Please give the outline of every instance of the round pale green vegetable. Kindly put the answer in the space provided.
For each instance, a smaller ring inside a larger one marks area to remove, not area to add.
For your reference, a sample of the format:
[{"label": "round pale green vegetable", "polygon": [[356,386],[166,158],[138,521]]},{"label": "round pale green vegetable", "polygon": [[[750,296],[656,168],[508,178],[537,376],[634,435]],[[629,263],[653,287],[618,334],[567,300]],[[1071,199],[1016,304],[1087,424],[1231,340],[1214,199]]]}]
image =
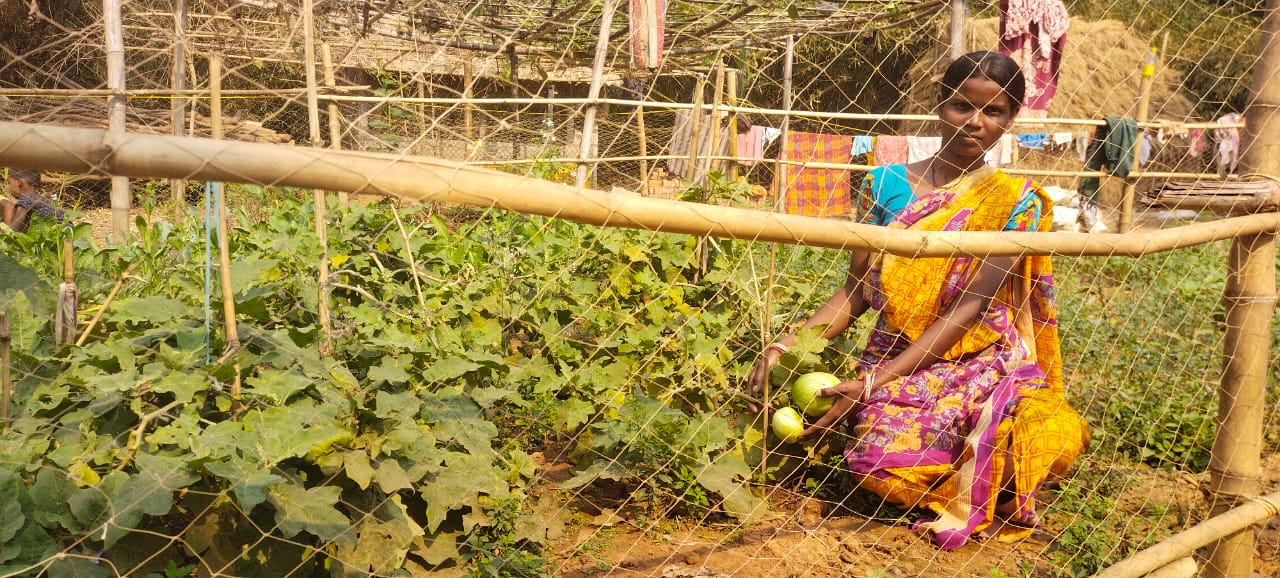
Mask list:
[{"label": "round pale green vegetable", "polygon": [[809,416],[818,417],[823,415],[830,410],[834,403],[834,397],[818,397],[818,391],[840,384],[840,380],[833,374],[822,372],[812,372],[802,376],[793,383],[791,390],[791,403]]},{"label": "round pale green vegetable", "polygon": [[805,429],[805,424],[801,415],[793,407],[783,407],[774,412],[771,419],[772,430],[783,442],[793,442],[798,440],[801,434]]}]

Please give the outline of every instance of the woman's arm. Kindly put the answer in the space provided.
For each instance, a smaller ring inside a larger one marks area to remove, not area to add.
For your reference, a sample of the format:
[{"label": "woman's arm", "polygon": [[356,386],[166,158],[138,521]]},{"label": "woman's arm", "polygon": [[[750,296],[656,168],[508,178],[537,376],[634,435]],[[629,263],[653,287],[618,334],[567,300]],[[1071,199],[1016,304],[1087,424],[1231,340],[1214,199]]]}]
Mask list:
[{"label": "woman's arm", "polygon": [[[850,264],[844,284],[800,326],[804,328],[823,326],[823,337],[830,338],[840,334],[868,309],[868,304],[864,296],[861,285],[869,264],[870,254],[863,250],[854,250],[851,255]],[[777,349],[767,349],[749,377],[749,385],[752,392],[761,391],[768,378],[769,371],[781,355]],[[795,337],[789,334],[774,342],[787,346],[795,345]]]},{"label": "woman's arm", "polygon": [[944,354],[956,344],[987,309],[999,288],[1015,275],[1015,266],[1021,261],[1013,257],[993,257],[983,260],[975,276],[953,305],[926,329],[924,333],[897,356],[876,370],[870,379],[861,379],[845,382],[818,394],[824,396],[838,396],[833,407],[802,434],[802,438],[825,430],[845,417],[854,407],[856,401],[864,398],[863,390],[912,374],[940,360]]}]

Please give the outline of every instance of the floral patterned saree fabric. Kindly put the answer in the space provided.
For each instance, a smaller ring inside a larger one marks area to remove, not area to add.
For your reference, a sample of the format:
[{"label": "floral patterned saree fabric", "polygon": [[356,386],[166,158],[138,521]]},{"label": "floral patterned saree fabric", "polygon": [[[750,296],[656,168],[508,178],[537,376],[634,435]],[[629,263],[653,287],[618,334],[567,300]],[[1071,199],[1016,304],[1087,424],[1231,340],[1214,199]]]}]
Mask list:
[{"label": "floral patterned saree fabric", "polygon": [[[999,532],[1001,538],[1018,539],[1038,526],[1034,495],[1049,476],[1061,476],[1088,443],[1087,426],[1064,400],[1051,267],[1049,257],[1026,257],[983,314],[938,363],[876,389],[851,422],[851,444],[845,451],[851,469],[863,486],[902,506],[925,506],[938,516],[918,523],[918,529],[931,531],[941,549],[955,549],[992,525],[998,502],[1007,521]],[[1051,217],[1051,202],[1037,184],[988,168],[977,170],[916,199],[902,171],[883,166],[865,178],[857,204],[859,218],[870,223],[891,215],[887,227],[925,231],[1047,231]],[[864,285],[869,302],[880,314],[858,366],[864,371],[888,362],[910,345],[959,298],[982,261],[974,258],[916,258],[884,254],[874,257]],[[1011,495],[1001,496],[1002,480],[1011,480]]]}]

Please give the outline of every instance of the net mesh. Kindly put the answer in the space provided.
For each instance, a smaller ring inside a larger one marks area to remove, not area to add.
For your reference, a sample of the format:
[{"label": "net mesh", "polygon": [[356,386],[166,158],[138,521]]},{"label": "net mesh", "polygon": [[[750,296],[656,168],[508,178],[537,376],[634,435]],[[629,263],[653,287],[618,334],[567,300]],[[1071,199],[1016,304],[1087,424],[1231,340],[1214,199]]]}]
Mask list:
[{"label": "net mesh", "polygon": [[[849,474],[843,427],[817,442],[782,443],[750,405],[783,408],[795,374],[821,369],[849,379],[872,330],[872,315],[830,340],[800,327],[846,280],[850,254],[832,249],[594,226],[494,209],[328,196],[327,244],[317,240],[313,193],[289,185],[291,173],[219,186],[168,180],[160,173],[132,180],[131,240],[111,242],[109,165],[67,174],[49,158],[39,188],[75,217],[72,228],[35,221],[25,234],[0,233],[0,351],[9,380],[0,449],[0,576],[636,575],[647,576],[1075,576],[1091,574],[1209,517],[1205,500],[1228,333],[1244,321],[1224,305],[1231,240],[1140,256],[1054,257],[1067,400],[1088,422],[1093,442],[1068,472],[1036,496],[1042,527],[1022,542],[976,541],[947,552],[910,528],[931,513],[890,504]],[[846,168],[853,187],[876,159],[858,155],[798,158],[782,149],[811,135],[869,137],[933,135],[938,80],[951,58],[948,2],[473,2],[316,0],[309,20],[302,2],[263,0],[128,0],[120,4],[128,132],[222,138],[232,141],[332,148],[404,158],[425,156],[601,190],[772,212],[794,209],[800,169]],[[1186,202],[1249,196],[1222,177],[1240,173],[1225,145],[1240,131],[1228,114],[1245,112],[1265,7],[1259,2],[1077,0],[1066,5],[1071,16],[1056,95],[1044,118],[1019,118],[1006,172],[1039,180],[1056,202],[1055,227],[1104,234],[1128,219],[1135,234],[1221,218]],[[52,126],[108,128],[107,2],[0,1],[0,121]],[[1083,171],[1075,144],[1109,116],[1139,117],[1151,142],[1143,179],[1106,178],[1092,207],[1075,193]],[[230,212],[229,266],[240,347],[228,342],[214,218],[221,204]],[[963,49],[994,49],[998,41],[998,6],[970,3]],[[763,392],[745,386],[764,346],[789,333],[798,338]],[[1280,482],[1275,418],[1264,416],[1260,492]],[[54,312],[74,297],[79,302],[78,347],[53,343]],[[1252,568],[1266,575],[1279,571],[1275,528],[1259,525]],[[663,11],[661,59],[635,49],[646,8]],[[1280,371],[1274,352],[1263,352],[1268,382]],[[1126,184],[1137,201],[1133,214],[1122,214]],[[204,164],[236,174],[216,156]],[[313,52],[313,87],[304,61]]]}]

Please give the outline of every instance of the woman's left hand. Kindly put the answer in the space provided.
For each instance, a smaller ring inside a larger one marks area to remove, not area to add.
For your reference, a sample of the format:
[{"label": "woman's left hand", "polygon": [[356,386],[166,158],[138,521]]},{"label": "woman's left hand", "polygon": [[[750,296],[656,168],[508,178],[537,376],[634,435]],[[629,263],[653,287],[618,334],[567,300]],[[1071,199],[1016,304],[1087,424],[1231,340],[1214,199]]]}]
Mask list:
[{"label": "woman's left hand", "polygon": [[821,435],[831,430],[833,425],[845,419],[850,412],[854,411],[862,398],[865,382],[861,379],[850,380],[818,391],[816,396],[823,397],[834,397],[833,407],[822,416],[801,434],[800,439],[806,439],[816,435]]}]

